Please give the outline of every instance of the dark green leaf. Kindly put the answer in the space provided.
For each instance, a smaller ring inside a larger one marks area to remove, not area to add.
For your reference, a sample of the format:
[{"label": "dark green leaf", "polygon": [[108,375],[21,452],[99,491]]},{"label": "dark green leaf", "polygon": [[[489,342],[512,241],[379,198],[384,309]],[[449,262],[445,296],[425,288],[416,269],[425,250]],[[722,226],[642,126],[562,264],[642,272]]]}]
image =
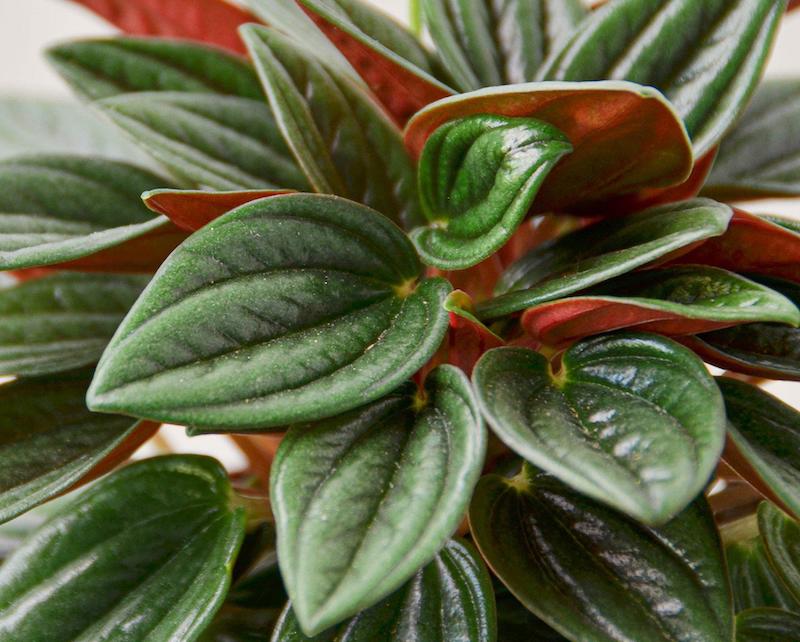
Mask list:
[{"label": "dark green leaf", "polygon": [[127,639],[194,640],[205,629],[219,606],[230,583],[230,569],[244,532],[244,512],[231,507],[231,488],[223,469],[214,460],[204,457],[176,456],[152,459],[130,465],[94,485],[42,527],[0,567],[0,637],[9,642],[39,640],[51,642],[117,640],[123,631]]},{"label": "dark green leaf", "polygon": [[221,49],[184,40],[117,37],[119,38],[88,40],[61,44],[47,50],[48,59],[65,80],[82,96],[93,101],[125,93],[148,91],[171,91],[227,94],[260,100],[264,98],[258,79],[252,67],[239,57],[230,54]]},{"label": "dark green leaf", "polygon": [[201,93],[171,92],[142,92],[108,98],[96,103],[139,144],[178,176],[194,185],[215,189],[290,188],[307,189],[307,182],[292,158],[269,109],[263,102],[245,98]]},{"label": "dark green leaf", "polygon": [[655,335],[620,334],[592,339],[571,347],[562,357],[560,370],[555,374],[545,356],[524,348],[499,348],[486,353],[475,368],[473,380],[481,410],[496,434],[521,457],[548,471],[583,494],[606,503],[646,523],[663,523],[685,508],[706,485],[717,464],[725,439],[725,412],[720,392],[701,361],[685,348],[669,340]]},{"label": "dark green leaf", "polygon": [[104,160],[74,156],[30,156],[0,161],[0,270],[5,270],[48,265],[81,258],[116,246],[150,232],[169,226],[168,218],[162,216],[156,217],[143,205],[140,196],[143,191],[168,184],[166,180],[130,165]]},{"label": "dark green leaf", "polygon": [[264,642],[277,623],[283,609],[265,608],[241,608],[226,603],[221,608],[211,625],[207,628],[199,638],[199,642]]},{"label": "dark green leaf", "polygon": [[609,219],[536,247],[513,264],[503,274],[495,288],[496,298],[478,305],[478,314],[488,318],[505,315],[574,293],[630,271],[672,256],[677,252],[691,248],[695,243],[724,233],[733,212],[728,206],[705,199],[697,199],[658,207],[626,217]]},{"label": "dark green leaf", "polygon": [[7,521],[65,490],[83,477],[128,436],[133,432],[136,422],[126,417],[89,413],[84,399],[92,376],[92,371],[79,371],[66,374],[20,380],[0,386],[0,523]]},{"label": "dark green leaf", "polygon": [[795,600],[800,601],[800,524],[774,505],[768,502],[762,502],[758,510],[758,519],[759,527],[767,553],[773,568]]},{"label": "dark green leaf", "polygon": [[415,397],[416,388],[412,384],[368,406],[321,423],[293,427],[282,442],[271,472],[271,500],[278,530],[278,552],[282,572],[296,614],[306,632],[316,634],[374,604],[396,590],[435,555],[461,522],[483,465],[486,446],[485,431],[468,381],[461,371],[451,366],[441,366],[428,375],[424,392]]},{"label": "dark green leaf", "polygon": [[464,119],[453,120],[439,128],[427,141],[420,160],[419,171],[420,196],[423,210],[430,224],[414,231],[412,237],[424,262],[442,269],[463,269],[476,265],[496,252],[508,241],[528,213],[542,183],[558,161],[572,150],[570,143],[562,133],[552,126],[538,120],[495,116],[474,116]]},{"label": "dark green leaf", "polygon": [[764,83],[756,94],[751,105],[736,126],[724,139],[715,164],[704,189],[704,193],[714,194],[728,200],[744,200],[767,197],[800,196],[800,80],[769,80]]},{"label": "dark green leaf", "polygon": [[364,89],[275,30],[251,25],[242,30],[283,135],[316,192],[339,195],[370,206],[408,228],[421,223],[416,186],[415,169],[403,145],[401,133],[380,107]]},{"label": "dark green leaf", "polygon": [[746,105],[760,78],[778,26],[787,4],[786,0],[617,0],[610,0],[584,21],[559,53],[548,62],[542,73],[543,79],[579,81],[606,79],[622,79],[659,88],[675,106],[683,118],[694,144],[696,158],[700,157],[717,144]]},{"label": "dark green leaf", "polygon": [[798,640],[798,631],[800,631],[800,614],[788,612],[780,609],[766,608],[758,608],[749,610],[738,614],[736,620],[736,642],[793,642]]},{"label": "dark green leaf", "polygon": [[[37,530],[54,515],[75,498],[74,493],[67,493],[38,506],[5,523],[0,525],[0,563],[18,548]],[[85,490],[85,486],[80,490]]]},{"label": "dark green leaf", "polygon": [[485,87],[533,81],[540,66],[562,40],[571,33],[587,12],[579,0],[422,0],[425,21],[438,50],[463,92]]},{"label": "dark green leaf", "polygon": [[499,581],[494,581],[493,586],[496,600],[498,627],[498,642],[555,642],[567,642],[565,638],[534,615]]},{"label": "dark green leaf", "polygon": [[380,398],[404,382],[434,354],[446,330],[449,316],[441,306],[451,287],[442,279],[430,279],[414,285],[422,270],[412,245],[394,224],[370,209],[336,197],[294,194],[255,201],[216,220],[192,236],[172,254],[120,328],[99,367],[88,400],[96,410],[127,413],[193,425],[248,430],[328,417]]},{"label": "dark green leaf", "polygon": [[411,640],[422,642],[494,642],[496,638],[496,616],[491,581],[482,561],[470,544],[452,539],[436,556],[431,563],[420,570],[400,589],[371,608],[360,613],[348,621],[312,637],[307,637],[301,629],[289,602],[272,637],[272,642],[404,642]]},{"label": "dark green leaf", "polygon": [[732,609],[721,547],[711,512],[702,497],[664,527],[657,529],[645,527],[568,489],[553,478],[526,464],[521,473],[510,480],[493,474],[480,479],[470,509],[471,532],[488,564],[523,604],[569,639],[595,642],[701,640],[705,642],[728,642],[733,635]]},{"label": "dark green leaf", "polygon": [[99,274],[60,273],[0,289],[0,373],[7,375],[38,375],[64,371],[96,363],[117,327],[148,281],[148,277]]}]

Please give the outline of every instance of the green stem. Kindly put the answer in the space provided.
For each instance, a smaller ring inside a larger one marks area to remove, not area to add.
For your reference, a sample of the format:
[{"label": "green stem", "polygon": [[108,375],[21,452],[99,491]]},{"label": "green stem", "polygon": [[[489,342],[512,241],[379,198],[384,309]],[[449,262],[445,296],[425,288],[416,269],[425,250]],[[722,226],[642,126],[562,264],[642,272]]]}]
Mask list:
[{"label": "green stem", "polygon": [[410,0],[409,8],[410,28],[413,33],[419,37],[422,35],[422,13],[421,0]]}]

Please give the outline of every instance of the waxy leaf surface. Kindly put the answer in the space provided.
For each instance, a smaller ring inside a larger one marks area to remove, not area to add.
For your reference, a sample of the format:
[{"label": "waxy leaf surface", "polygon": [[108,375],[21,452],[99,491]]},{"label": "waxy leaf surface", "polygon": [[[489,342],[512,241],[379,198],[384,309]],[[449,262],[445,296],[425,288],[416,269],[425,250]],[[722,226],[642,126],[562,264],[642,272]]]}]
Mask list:
[{"label": "waxy leaf surface", "polygon": [[231,568],[244,533],[244,511],[230,507],[231,488],[224,470],[213,459],[194,456],[174,456],[151,459],[130,465],[94,485],[45,524],[0,567],[0,635],[7,641],[47,640],[51,642],[117,640],[122,630],[130,639],[195,640],[208,625],[229,588]]},{"label": "waxy leaf surface", "polygon": [[404,148],[400,131],[366,90],[316,57],[306,52],[287,37],[272,29],[250,26],[242,30],[283,136],[315,191],[342,196],[370,206],[407,228],[421,223],[417,194],[415,168]]},{"label": "waxy leaf surface", "polygon": [[571,145],[562,133],[547,123],[531,119],[490,116],[473,116],[444,124],[428,139],[419,164],[419,180],[422,209],[430,224],[414,231],[412,237],[424,262],[442,269],[463,269],[476,265],[496,252],[506,244],[527,215],[542,183],[559,160],[571,151]]},{"label": "waxy leaf surface", "polygon": [[796,600],[800,601],[800,523],[769,502],[762,502],[758,510],[758,519],[759,527],[767,553],[774,569],[781,579],[788,590]]},{"label": "waxy leaf surface", "polygon": [[369,607],[396,590],[434,556],[460,524],[483,465],[486,445],[485,430],[469,384],[462,372],[451,366],[441,366],[428,376],[424,389],[425,406],[415,411],[415,386],[409,385],[364,408],[318,423],[292,427],[282,442],[271,472],[271,503],[277,524],[279,562],[295,612],[305,630],[315,634]]},{"label": "waxy leaf surface", "polygon": [[548,212],[574,208],[585,209],[592,203],[651,187],[664,187],[684,182],[691,173],[693,162],[691,147],[683,125],[671,106],[657,90],[625,82],[566,83],[550,82],[488,88],[444,99],[430,105],[413,117],[405,131],[405,144],[414,157],[419,157],[426,142],[440,126],[452,120],[483,114],[510,117],[532,118],[549,123],[565,134],[574,151],[562,160],[545,181],[534,203],[534,212]]},{"label": "waxy leaf surface", "polygon": [[494,599],[490,577],[480,557],[470,544],[452,539],[433,559],[397,591],[351,619],[311,637],[305,635],[289,602],[271,638],[272,642],[404,642],[411,640],[422,642],[496,642],[496,619]]},{"label": "waxy leaf surface", "polygon": [[786,642],[792,639],[800,629],[800,614],[774,608],[756,608],[739,613],[736,618],[736,642]]},{"label": "waxy leaf surface", "polygon": [[486,353],[474,368],[473,381],[481,410],[496,435],[520,456],[552,474],[580,492],[647,523],[663,523],[685,508],[707,484],[722,451],[725,435],[725,414],[721,396],[702,362],[687,349],[667,339],[647,334],[621,334],[588,340],[572,347],[562,356],[559,373],[553,374],[547,358],[526,348],[500,348]]},{"label": "waxy leaf surface", "polygon": [[99,367],[89,398],[91,408],[198,426],[247,430],[328,417],[382,397],[405,381],[433,355],[447,330],[448,316],[442,305],[451,287],[441,279],[427,279],[414,286],[422,270],[412,245],[395,225],[371,209],[336,197],[298,194],[263,199],[237,209],[196,232],[170,256],[120,328]]},{"label": "waxy leaf surface", "polygon": [[626,80],[658,88],[671,102],[684,120],[693,142],[696,156],[700,157],[717,144],[745,107],[759,81],[778,26],[786,8],[786,0],[611,0],[590,15],[578,28],[559,53],[550,60],[543,70],[541,79],[569,81],[590,81],[604,79]]},{"label": "waxy leaf surface", "polygon": [[488,564],[518,599],[544,621],[570,639],[597,642],[699,640],[706,642],[728,642],[733,636],[733,616],[722,551],[711,512],[702,497],[664,527],[656,529],[641,525],[576,493],[545,473],[537,472],[528,463],[517,477],[510,479],[490,474],[479,481],[470,509],[472,535]]},{"label": "waxy leaf surface", "polygon": [[761,537],[757,533],[755,537],[734,542],[726,546],[725,552],[736,612],[754,608],[778,608],[791,610],[800,608],[800,605],[788,591],[781,580],[776,574],[768,557]]}]

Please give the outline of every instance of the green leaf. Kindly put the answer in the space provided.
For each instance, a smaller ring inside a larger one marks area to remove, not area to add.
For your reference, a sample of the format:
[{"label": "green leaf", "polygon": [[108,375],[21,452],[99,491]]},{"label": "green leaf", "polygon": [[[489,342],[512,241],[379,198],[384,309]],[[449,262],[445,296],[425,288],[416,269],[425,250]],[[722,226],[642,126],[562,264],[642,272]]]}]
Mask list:
[{"label": "green leaf", "polygon": [[292,188],[307,189],[307,182],[292,158],[269,109],[263,102],[245,98],[201,93],[171,92],[143,92],[107,98],[96,103],[139,144],[178,176],[196,186],[213,189]]},{"label": "green leaf", "polygon": [[24,375],[31,376],[64,371],[96,363],[117,327],[148,281],[149,277],[101,274],[60,273],[5,287],[0,289],[0,373],[7,375]]},{"label": "green leaf", "polygon": [[535,305],[566,296],[641,267],[665,260],[681,250],[687,250],[699,241],[724,234],[733,213],[728,206],[705,199],[695,199],[689,201],[661,206],[639,213],[603,221],[536,247],[506,269],[495,287],[496,297],[477,306],[478,314],[488,318],[503,316]]},{"label": "green leaf", "polygon": [[278,552],[281,569],[295,612],[305,631],[314,635],[371,606],[399,588],[437,553],[461,522],[484,461],[487,437],[468,381],[460,369],[442,365],[428,376],[423,394],[415,397],[416,388],[411,384],[370,405],[321,423],[292,427],[280,446],[271,473],[271,500],[278,531]]},{"label": "green leaf", "polygon": [[491,581],[481,559],[471,545],[458,540],[451,540],[428,565],[421,569],[400,589],[374,606],[335,627],[311,637],[305,635],[289,602],[272,637],[273,642],[404,642],[411,640],[422,642],[494,642],[496,638],[496,616]]},{"label": "green leaf", "polygon": [[218,48],[182,40],[116,37],[118,38],[85,40],[56,45],[47,50],[48,60],[77,93],[91,101],[126,93],[149,91],[165,91],[226,94],[262,100],[263,93],[253,68],[243,60]]},{"label": "green leaf", "polygon": [[684,120],[694,144],[695,156],[700,157],[716,145],[744,109],[758,83],[779,24],[787,5],[785,0],[612,0],[591,14],[578,28],[559,53],[548,62],[541,75],[541,79],[579,81],[606,79],[626,80],[659,88],[674,105]]},{"label": "green leaf", "polygon": [[758,510],[758,519],[759,527],[767,553],[773,568],[795,600],[800,601],[800,524],[774,505],[768,502],[762,502]]},{"label": "green leaf", "polygon": [[170,225],[166,217],[155,217],[141,202],[140,196],[143,191],[165,185],[168,181],[131,165],[93,158],[73,156],[31,156],[0,161],[0,270],[6,270],[48,265],[81,258],[112,247]]},{"label": "green leaf", "polygon": [[548,124],[537,120],[483,115],[450,121],[441,127],[427,141],[419,163],[419,189],[423,211],[431,224],[414,230],[412,237],[423,260],[428,264],[443,269],[463,269],[476,265],[496,252],[508,241],[527,215],[542,183],[558,161],[572,150],[570,143],[560,131]]},{"label": "green leaf", "polygon": [[230,583],[230,570],[244,532],[244,511],[230,506],[232,489],[224,471],[214,459],[195,456],[172,456],[146,460],[126,467],[94,485],[42,527],[0,567],[0,636],[5,640],[92,641],[118,639],[122,631],[128,639],[195,640],[204,629],[220,605]]},{"label": "green leaf", "polygon": [[446,330],[449,318],[442,305],[451,288],[443,279],[430,279],[413,286],[422,271],[411,243],[395,225],[372,210],[336,197],[299,194],[257,200],[216,220],[192,236],[172,254],[125,320],[102,360],[88,398],[92,409],[121,412],[191,425],[248,430],[328,417],[380,398],[404,382],[434,354]]},{"label": "green leaf", "polygon": [[716,162],[703,191],[728,200],[751,200],[755,198],[800,196],[800,80],[768,80],[760,87],[748,109],[732,131],[727,134],[720,147]]},{"label": "green leaf", "polygon": [[126,417],[92,414],[86,408],[85,397],[92,375],[92,371],[79,371],[38,378],[23,379],[0,385],[0,508],[0,523],[5,522],[64,491],[85,476],[135,430],[136,422]]},{"label": "green leaf", "polygon": [[668,525],[656,529],[641,525],[568,489],[553,478],[526,464],[520,474],[510,480],[493,474],[480,479],[469,512],[472,534],[487,563],[519,600],[544,621],[570,639],[596,642],[700,640],[704,642],[728,642],[733,635],[732,608],[722,552],[711,512],[702,496]]},{"label": "green leaf", "polygon": [[269,632],[273,630],[277,623],[282,610],[270,608],[256,608],[250,609],[224,604],[209,627],[203,633],[199,638],[199,642],[264,642]]},{"label": "green leaf", "polygon": [[728,545],[725,550],[729,576],[731,581],[736,613],[751,608],[771,607],[797,611],[800,606],[788,591],[773,569],[766,553],[762,538],[758,535],[752,538],[735,542]]},{"label": "green leaf", "polygon": [[315,191],[342,196],[370,206],[408,228],[421,223],[417,194],[415,169],[403,145],[401,133],[381,108],[362,87],[309,53],[275,30],[251,25],[242,29],[242,36],[247,43],[281,131],[284,137]]},{"label": "green leaf", "polygon": [[791,301],[779,293],[731,272],[703,266],[685,266],[632,273],[605,283],[579,296],[542,304],[528,309],[520,322],[531,337],[550,345],[558,345],[577,338],[628,327],[636,327],[640,330],[678,336],[705,332],[742,323],[773,322],[797,326],[800,321],[800,311]]},{"label": "green leaf", "polygon": [[794,639],[800,629],[800,614],[788,612],[780,609],[766,608],[760,608],[744,611],[736,616],[736,642],[787,642]]},{"label": "green leaf", "polygon": [[525,348],[499,348],[485,353],[474,370],[473,381],[481,411],[498,437],[516,453],[582,493],[618,509],[645,523],[662,524],[686,507],[706,485],[717,464],[725,439],[725,412],[720,392],[701,361],[685,348],[663,337],[641,334],[619,334],[585,341],[570,348],[563,356],[557,374],[543,355]]},{"label": "green leaf", "polygon": [[[24,543],[28,538],[65,505],[75,499],[75,494],[69,492],[36,507],[3,524],[0,524],[0,563]],[[80,490],[86,490],[85,486]]]},{"label": "green leaf", "polygon": [[495,581],[493,585],[496,601],[498,625],[498,642],[540,642],[568,642],[565,638],[534,615],[499,581]]},{"label": "green leaf", "polygon": [[463,92],[491,86],[529,82],[536,79],[536,73],[546,58],[575,28],[587,13],[580,0],[439,0],[422,0],[425,21],[440,54]]}]

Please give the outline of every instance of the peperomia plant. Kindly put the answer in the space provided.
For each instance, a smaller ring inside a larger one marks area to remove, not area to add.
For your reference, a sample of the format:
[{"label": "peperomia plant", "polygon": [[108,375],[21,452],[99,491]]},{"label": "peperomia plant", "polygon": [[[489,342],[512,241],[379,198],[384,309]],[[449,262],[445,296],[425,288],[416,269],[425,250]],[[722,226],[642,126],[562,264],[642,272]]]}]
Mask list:
[{"label": "peperomia plant", "polygon": [[[759,388],[764,379],[800,381],[800,224],[731,206],[747,199],[800,196],[800,78],[758,84],[788,0],[610,0],[590,8],[578,0],[416,0],[410,30],[361,0],[79,0],[129,35],[54,45],[47,58],[89,108],[9,98],[0,101],[0,375],[0,560],[0,640],[11,642],[130,640],[170,641],[509,642],[533,640],[731,642],[800,640],[800,413]],[[168,454],[127,462],[164,424],[185,426],[191,435],[219,433],[242,450],[248,469],[229,473],[214,457]]]}]

